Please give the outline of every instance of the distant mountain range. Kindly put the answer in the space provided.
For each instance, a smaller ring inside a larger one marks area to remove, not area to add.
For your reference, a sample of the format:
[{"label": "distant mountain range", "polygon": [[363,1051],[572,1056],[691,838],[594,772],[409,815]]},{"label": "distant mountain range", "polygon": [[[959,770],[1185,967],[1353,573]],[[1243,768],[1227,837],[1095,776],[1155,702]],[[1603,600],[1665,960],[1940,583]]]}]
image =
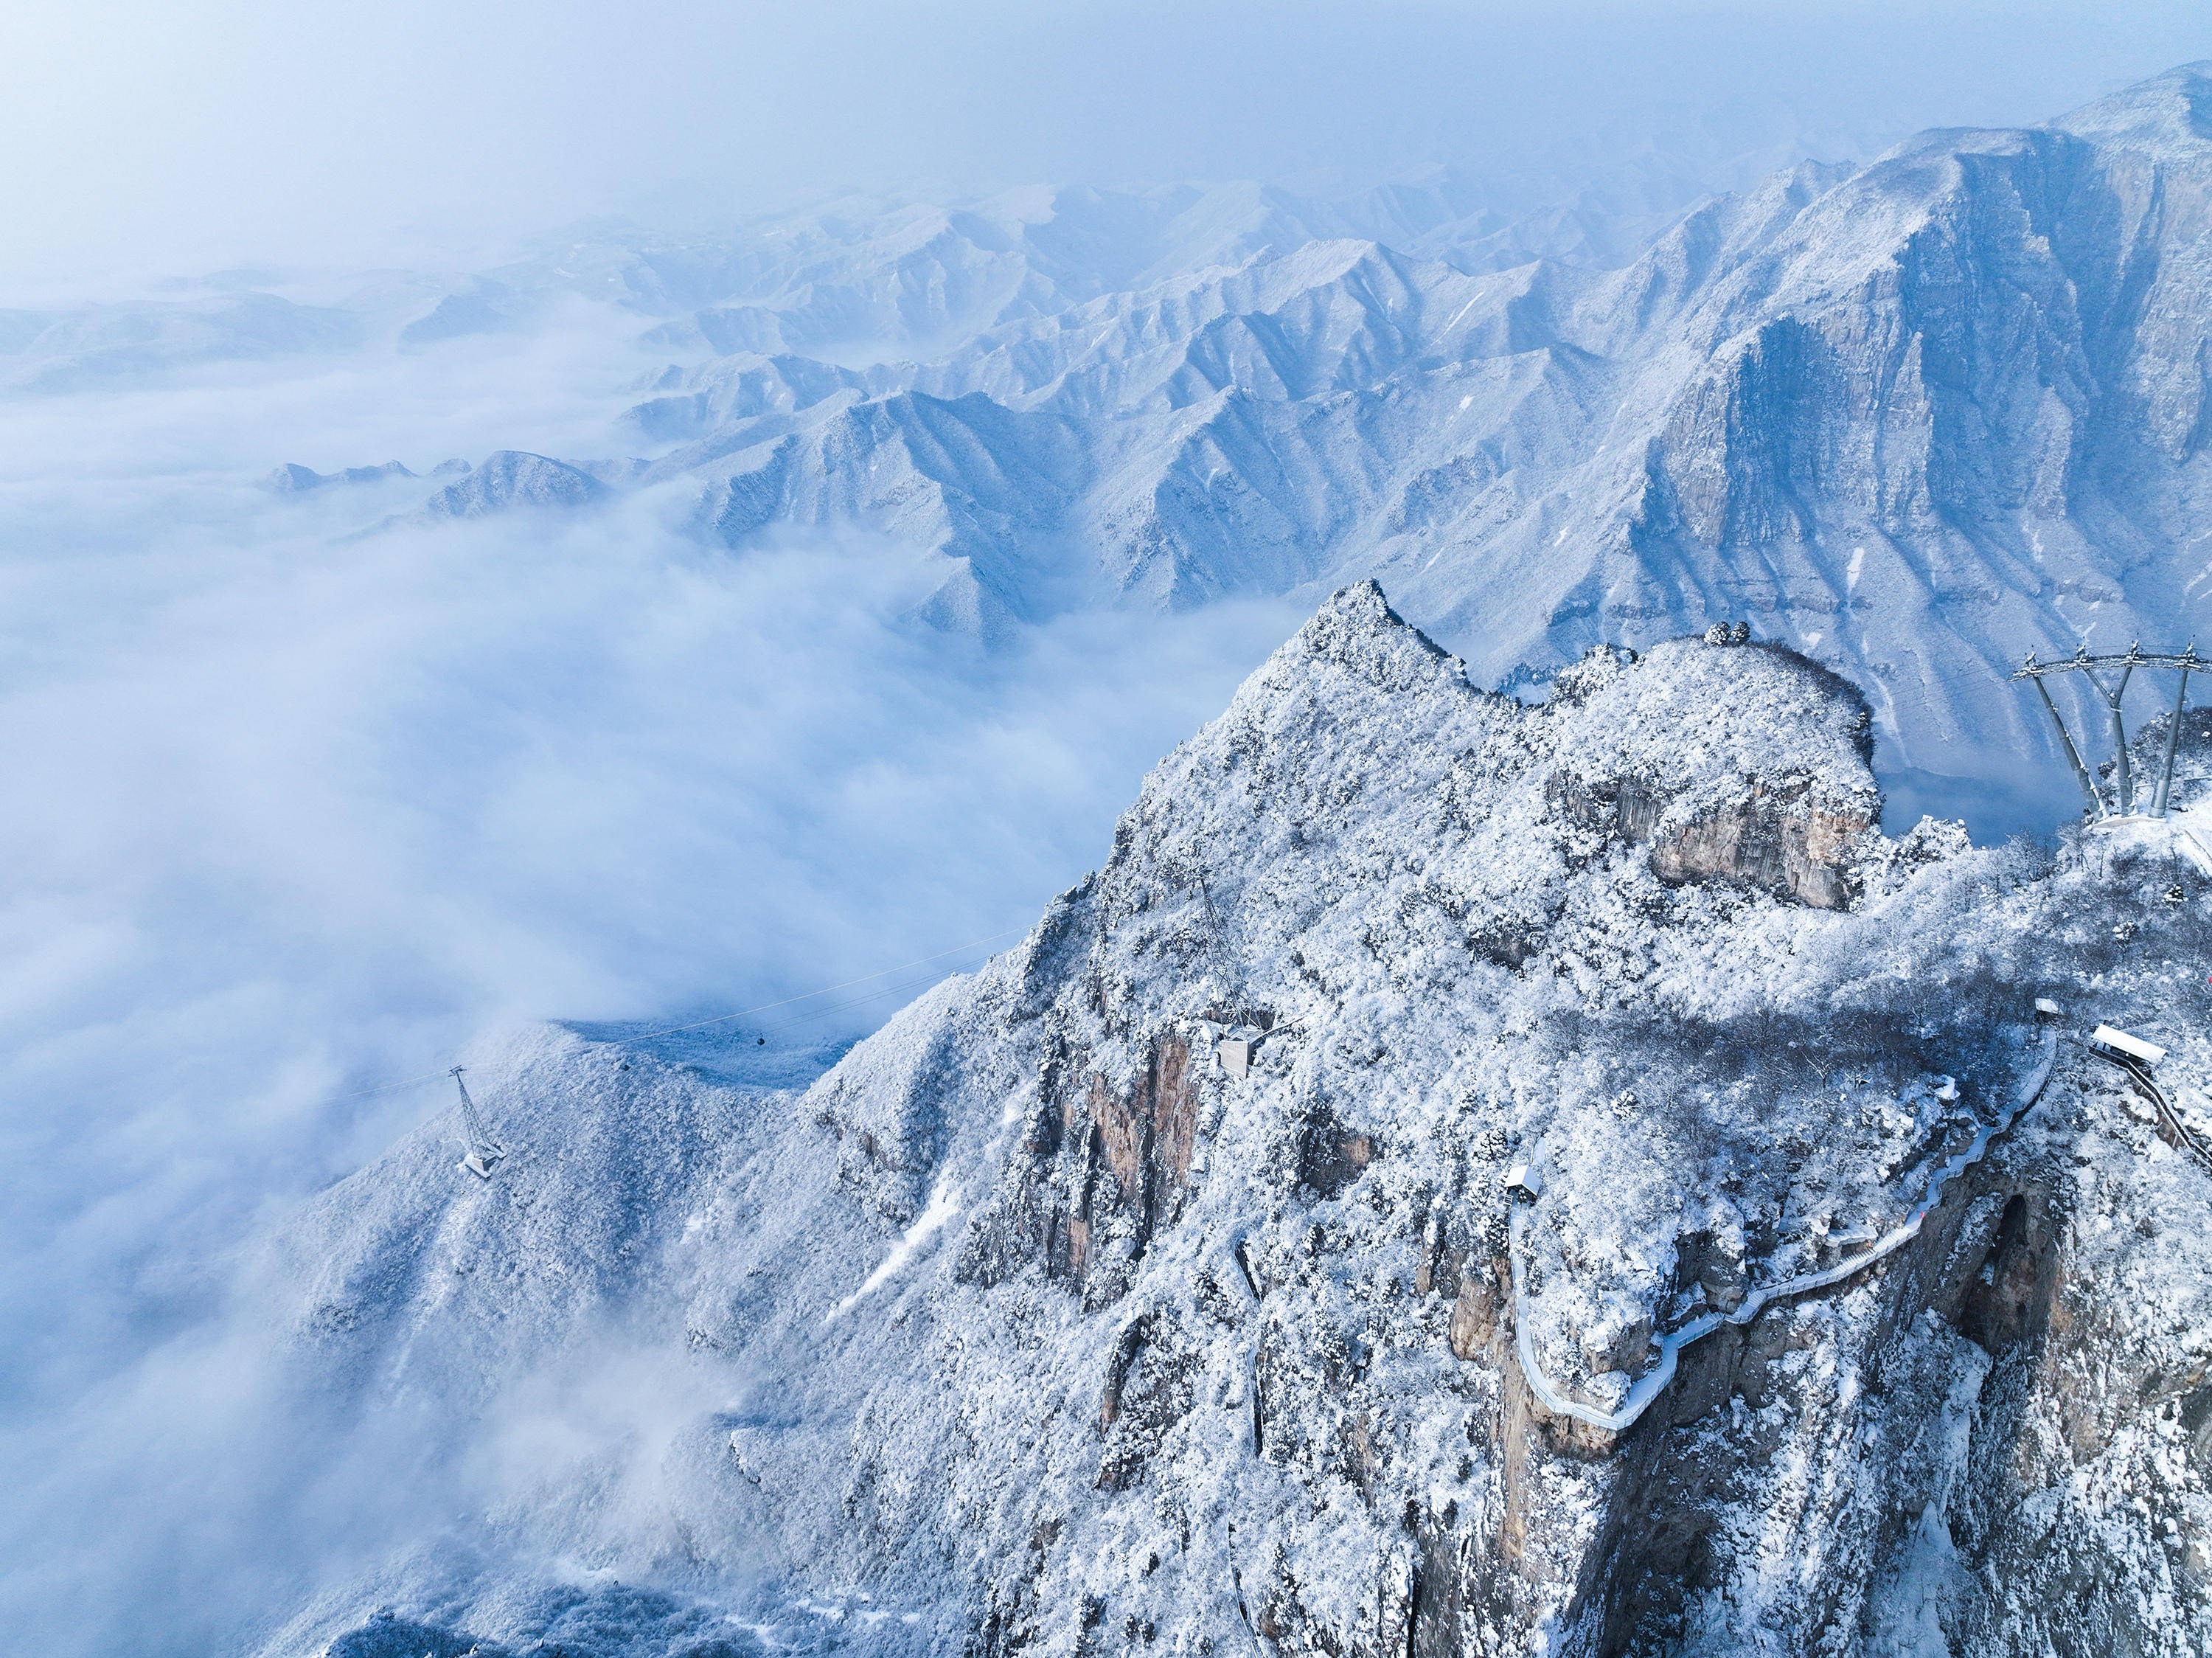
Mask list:
[{"label": "distant mountain range", "polygon": [[[1195,604],[1231,593],[1317,591],[1372,572],[1492,684],[1544,679],[1600,640],[1639,643],[1741,618],[1868,685],[1884,731],[1910,763],[1946,772],[1991,769],[2046,742],[2030,705],[2001,681],[2020,655],[2189,635],[2203,600],[2196,540],[2207,433],[2207,210],[2212,131],[2201,112],[2212,82],[2196,67],[2177,70],[2036,130],[1929,132],[1862,169],[1804,165],[1699,208],[1617,271],[1548,261],[1473,274],[1370,241],[1323,240],[990,328],[931,362],[852,368],[772,349],[727,352],[672,370],[629,418],[640,438],[667,445],[642,479],[699,479],[701,528],[737,547],[777,524],[868,524],[945,561],[932,619],[988,631],[1074,606]],[[660,332],[671,342],[735,330],[726,309]]]},{"label": "distant mountain range", "polygon": [[[160,357],[313,350],[332,342],[428,350],[454,335],[535,326],[557,299],[602,297],[641,316],[641,344],[667,359],[613,427],[632,459],[571,463],[598,485],[691,489],[698,533],[738,551],[788,527],[884,535],[939,567],[927,621],[990,637],[1074,608],[1197,606],[1229,594],[1317,594],[1370,574],[1490,685],[1540,683],[1600,641],[1636,645],[1741,619],[1866,686],[1890,766],[1992,778],[2057,759],[2035,710],[2002,679],[2024,652],[2183,642],[2203,610],[2202,453],[2211,433],[2212,64],[2179,68],[2034,129],[1928,131],[1864,166],[1803,163],[1681,211],[1679,177],[1636,199],[1584,194],[1510,213],[1452,175],[1329,197],[1249,185],[1020,191],[963,205],[848,200],[688,242],[608,229],[441,291],[392,279],[335,310],[252,295],[0,323],[22,388],[100,382]],[[593,499],[574,477],[521,499]],[[471,516],[515,492],[467,483]]]}]

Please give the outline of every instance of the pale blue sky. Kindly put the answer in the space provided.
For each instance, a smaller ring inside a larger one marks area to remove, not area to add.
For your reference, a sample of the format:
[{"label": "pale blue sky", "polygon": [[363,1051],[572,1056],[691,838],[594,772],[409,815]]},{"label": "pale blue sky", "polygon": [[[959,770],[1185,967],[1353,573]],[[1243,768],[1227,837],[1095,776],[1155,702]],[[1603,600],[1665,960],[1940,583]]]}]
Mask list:
[{"label": "pale blue sky", "polygon": [[836,0],[805,6],[672,0],[391,0],[374,7],[310,0],[16,0],[0,25],[0,283],[51,278],[63,290],[114,271],[189,271],[252,262],[465,263],[499,253],[512,235],[628,201],[672,180],[708,180],[735,205],[810,186],[915,178],[957,182],[1264,176],[1319,160],[1376,167],[1425,151],[1549,146],[1611,127],[1615,144],[1672,111],[1712,114],[1748,148],[1802,134],[1835,147],[1924,125],[2030,121],[2212,50],[2212,8],[2204,3],[1804,3],[1325,4],[1217,0],[1015,4],[999,0]]}]

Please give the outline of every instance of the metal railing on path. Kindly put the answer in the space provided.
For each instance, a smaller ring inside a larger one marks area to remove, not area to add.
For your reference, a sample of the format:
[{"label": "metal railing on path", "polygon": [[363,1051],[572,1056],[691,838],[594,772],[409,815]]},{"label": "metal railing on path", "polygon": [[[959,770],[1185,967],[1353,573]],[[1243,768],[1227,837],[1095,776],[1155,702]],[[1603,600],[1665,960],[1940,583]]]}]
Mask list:
[{"label": "metal railing on path", "polygon": [[2170,1145],[2197,1161],[2209,1173],[2212,1173],[2212,1148],[2184,1121],[2166,1095],[2154,1081],[2148,1065],[2132,1057],[2102,1045],[2092,1045],[2091,1052],[2117,1067],[2130,1078],[2136,1092],[2154,1108],[2160,1136]]}]

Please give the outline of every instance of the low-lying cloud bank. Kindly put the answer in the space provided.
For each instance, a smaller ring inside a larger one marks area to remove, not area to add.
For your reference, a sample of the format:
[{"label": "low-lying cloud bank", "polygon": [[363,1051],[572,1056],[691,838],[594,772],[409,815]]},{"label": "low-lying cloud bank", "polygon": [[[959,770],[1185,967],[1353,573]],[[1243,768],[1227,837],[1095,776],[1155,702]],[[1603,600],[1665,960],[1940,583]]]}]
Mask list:
[{"label": "low-lying cloud bank", "polygon": [[[434,487],[405,480],[283,498],[256,481],[276,465],[431,464],[509,445],[604,454],[604,387],[632,369],[611,328],[586,315],[528,345],[493,342],[416,360],[216,373],[167,388],[0,404],[0,510],[16,528],[0,562],[0,751],[9,755],[0,1137],[8,1411],[0,1475],[17,1492],[6,1591],[10,1626],[41,1651],[202,1650],[356,1549],[386,1547],[422,1516],[396,1427],[321,1423],[263,1374],[249,1313],[228,1297],[229,1251],[447,1102],[438,1088],[356,1092],[440,1069],[474,1036],[526,1020],[719,1014],[872,972],[1014,926],[1103,855],[1109,826],[1146,765],[1209,714],[1297,619],[1276,606],[1066,620],[992,654],[914,629],[904,615],[936,579],[894,547],[798,541],[737,558],[683,533],[686,500],[639,494],[584,515],[508,517],[349,538]],[[605,1369],[585,1369],[562,1404],[520,1418],[573,1424],[573,1399],[611,1397]],[[821,1021],[819,1034],[853,1033],[896,1004],[886,998]]]}]

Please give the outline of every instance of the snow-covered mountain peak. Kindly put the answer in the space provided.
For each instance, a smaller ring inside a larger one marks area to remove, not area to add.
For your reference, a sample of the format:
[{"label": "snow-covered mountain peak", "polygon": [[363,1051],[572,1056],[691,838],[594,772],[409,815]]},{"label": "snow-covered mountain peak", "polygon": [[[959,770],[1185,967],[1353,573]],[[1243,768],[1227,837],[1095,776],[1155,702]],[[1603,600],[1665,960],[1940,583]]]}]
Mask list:
[{"label": "snow-covered mountain peak", "polygon": [[[2039,1072],[2032,998],[2081,995],[2168,1040],[2158,1009],[2203,1002],[2185,957],[2203,925],[2161,859],[1978,852],[1934,824],[1896,843],[1873,833],[1864,699],[1824,668],[1738,629],[1583,655],[1536,706],[1480,689],[1366,581],[1340,590],[1143,784],[1099,869],[1053,903],[1020,947],[927,994],[800,1092],[767,1092],[739,1065],[558,1035],[478,1060],[508,1160],[481,1183],[427,1132],[318,1200],[269,1258],[289,1359],[344,1403],[418,1431],[426,1398],[502,1432],[539,1375],[609,1352],[661,1351],[682,1389],[643,1468],[524,1459],[532,1534],[568,1560],[671,1588],[651,1609],[568,1590],[554,1611],[599,1618],[615,1652],[663,1651],[686,1585],[749,1580],[873,1598],[884,1651],[1236,1649],[1258,1634],[1287,1649],[1444,1655],[1635,1628],[1663,1651],[1692,1606],[1712,1650],[1741,1650],[1752,1622],[1800,1650],[1837,1622],[1889,1618],[1889,1576],[1917,1560],[1893,1516],[1944,1506],[1966,1474],[1913,1448],[1961,1411],[2001,1436],[2025,1397],[2051,1408],[2041,1369],[1974,1402],[1982,1377],[2043,1351],[2088,1379],[2120,1348],[2064,1335],[2056,1315],[2058,1205],[2084,1181],[2178,1208],[2193,1170],[2093,1141],[2074,1115],[1990,1144]],[[1978,1542],[2026,1582],[1972,1603],[1986,1624],[2036,1629],[2075,1615],[2044,1583],[2043,1551],[2130,1563],[2107,1614],[2136,1631],[2187,1624],[2160,1583],[2155,1527],[2181,1501],[2156,1436],[2125,1460],[2143,1511],[2096,1496],[2063,1435],[2019,1434],[2044,1462],[1978,1459]],[[532,1569],[436,1562],[328,1601],[270,1651],[301,1649],[390,1606],[409,1652],[553,1639],[560,1625]],[[2180,1399],[2206,1298],[2201,1277],[2136,1226],[2073,1235],[2164,1314],[2111,1398]],[[2033,1477],[2066,1533],[2014,1526],[2010,1481]],[[673,1509],[647,1526],[606,1500],[649,1477]],[[1642,1389],[1650,1412],[1620,1432],[1582,1422]],[[2212,1047],[2171,1034],[2191,1077],[2212,1075]],[[1819,1590],[1760,1576],[1776,1556],[1804,1562]],[[2033,1635],[1996,1637],[1976,1653],[2040,1650]],[[1930,1205],[1930,1170],[1974,1151]],[[1698,1565],[1669,1539],[1712,1534]],[[2095,1285],[2066,1317],[2105,1317]]]},{"label": "snow-covered mountain peak", "polygon": [[[1267,1017],[1317,1033],[1342,1020],[1433,1018],[1397,998],[1458,997],[1470,972],[1510,974],[1540,957],[1579,961],[1584,994],[1604,1004],[1639,978],[1704,972],[1691,964],[1707,948],[1704,901],[1652,896],[1701,882],[1838,909],[1850,903],[1851,869],[1880,802],[1867,768],[1865,705],[1850,686],[1791,652],[1745,644],[1727,632],[1664,645],[1644,655],[1601,649],[1565,676],[1557,696],[1529,707],[1469,685],[1462,665],[1393,613],[1378,587],[1364,582],[1332,597],[1238,692],[1218,719],[1179,747],[1147,777],[1103,869],[1063,899],[1023,951],[982,976],[971,995],[933,998],[902,1015],[817,1086],[820,1115],[838,1125],[849,1175],[894,1217],[920,1214],[946,1132],[942,1106],[958,1076],[1000,1046],[975,1021],[1040,1018],[1065,1032],[1057,1040],[1116,1088],[1138,1087],[1168,1032],[1210,1009],[1267,1009]],[[984,1075],[1018,1074],[1010,1058],[980,1063]],[[1689,930],[1677,935],[1658,911],[1679,911]]]},{"label": "snow-covered mountain peak", "polygon": [[[1667,641],[1642,654],[1600,646],[1561,675],[1548,702],[1529,707],[1471,686],[1463,664],[1399,617],[1371,579],[1340,591],[1239,690],[1225,714],[1181,749],[1146,785],[1147,796],[1220,767],[1234,769],[1238,748],[1263,727],[1310,752],[1325,748],[1327,732],[1356,732],[1366,759],[1376,758],[1375,730],[1391,731],[1390,748],[1427,747],[1437,759],[1449,758],[1455,722],[1468,720],[1504,734],[1547,767],[1551,789],[1632,779],[1669,820],[1684,822],[1741,806],[1749,789],[1784,792],[1820,809],[1869,820],[1880,809],[1871,771],[1871,713],[1857,687],[1788,648],[1746,642],[1747,630]],[[1418,777],[1422,759],[1408,751],[1394,763]]]},{"label": "snow-covered mountain peak", "polygon": [[2203,166],[2212,151],[2212,58],[2186,64],[2094,101],[2046,124],[2051,128],[2074,134],[2101,146],[2139,150],[2161,162]]},{"label": "snow-covered mountain peak", "polygon": [[1279,697],[1313,664],[1324,662],[1378,688],[1403,692],[1434,686],[1453,695],[1468,688],[1462,663],[1439,648],[1393,611],[1379,584],[1370,578],[1333,594],[1291,639],[1249,678],[1231,704],[1231,714],[1253,702]]},{"label": "snow-covered mountain peak", "polygon": [[459,481],[447,486],[428,502],[420,515],[429,520],[473,518],[516,508],[572,509],[605,500],[611,493],[605,485],[574,466],[541,455],[504,449],[492,454]]}]

